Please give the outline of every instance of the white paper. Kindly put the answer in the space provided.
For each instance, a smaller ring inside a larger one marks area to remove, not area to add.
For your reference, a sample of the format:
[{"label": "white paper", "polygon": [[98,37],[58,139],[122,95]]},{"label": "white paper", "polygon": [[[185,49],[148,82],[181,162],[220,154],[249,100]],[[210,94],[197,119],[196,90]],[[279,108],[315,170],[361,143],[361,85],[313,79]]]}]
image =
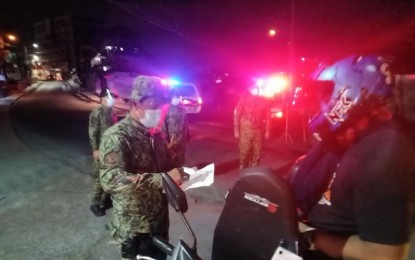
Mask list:
[{"label": "white paper", "polygon": [[208,165],[201,169],[193,168],[183,167],[184,172],[188,174],[189,174],[189,180],[183,183],[181,186],[184,191],[194,188],[210,186],[214,181],[214,163]]},{"label": "white paper", "polygon": [[303,260],[303,258],[282,247],[280,245],[276,250],[271,260]]}]

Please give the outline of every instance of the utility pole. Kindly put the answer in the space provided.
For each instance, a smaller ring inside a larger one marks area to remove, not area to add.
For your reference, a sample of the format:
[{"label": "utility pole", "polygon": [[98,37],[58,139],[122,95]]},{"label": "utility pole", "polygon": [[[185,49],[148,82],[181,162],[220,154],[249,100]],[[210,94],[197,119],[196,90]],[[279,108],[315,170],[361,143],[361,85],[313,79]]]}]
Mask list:
[{"label": "utility pole", "polygon": [[[294,27],[295,15],[294,17],[295,11],[295,0],[291,0],[290,15],[290,35],[289,56],[289,75],[290,79],[289,81],[291,85],[293,84],[294,80]],[[289,135],[289,104],[290,100],[286,90],[283,97],[283,101],[285,108],[285,131],[279,139],[283,139],[286,143],[289,142],[293,143],[294,142],[293,138]],[[289,88],[288,92],[292,90],[290,89]]]}]

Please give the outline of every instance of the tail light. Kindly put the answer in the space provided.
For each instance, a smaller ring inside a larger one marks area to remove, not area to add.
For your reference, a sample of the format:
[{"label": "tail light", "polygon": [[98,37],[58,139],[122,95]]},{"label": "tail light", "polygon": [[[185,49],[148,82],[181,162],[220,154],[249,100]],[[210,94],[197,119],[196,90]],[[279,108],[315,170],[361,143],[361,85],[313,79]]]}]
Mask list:
[{"label": "tail light", "polygon": [[203,102],[201,97],[199,97],[197,101],[200,106]]},{"label": "tail light", "polygon": [[283,112],[281,111],[277,111],[279,112],[272,112],[271,117],[274,118],[282,118],[283,116]]}]

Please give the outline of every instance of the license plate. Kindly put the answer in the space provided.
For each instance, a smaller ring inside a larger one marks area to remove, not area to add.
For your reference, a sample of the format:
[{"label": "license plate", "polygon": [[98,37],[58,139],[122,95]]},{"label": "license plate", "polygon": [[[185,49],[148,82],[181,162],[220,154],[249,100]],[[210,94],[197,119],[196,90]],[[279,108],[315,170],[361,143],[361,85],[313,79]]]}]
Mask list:
[{"label": "license plate", "polygon": [[186,112],[191,113],[197,112],[197,107],[193,107],[185,106],[184,108]]}]

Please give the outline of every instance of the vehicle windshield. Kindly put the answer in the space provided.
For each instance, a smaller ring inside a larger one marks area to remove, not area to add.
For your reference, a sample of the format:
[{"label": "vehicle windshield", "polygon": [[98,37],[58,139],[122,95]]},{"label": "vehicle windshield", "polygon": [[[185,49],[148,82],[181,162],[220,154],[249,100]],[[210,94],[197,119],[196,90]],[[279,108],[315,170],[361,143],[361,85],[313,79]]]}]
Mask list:
[{"label": "vehicle windshield", "polygon": [[195,89],[193,85],[180,84],[175,86],[174,85],[174,90],[176,90],[178,95],[181,96],[195,96],[197,94]]}]

